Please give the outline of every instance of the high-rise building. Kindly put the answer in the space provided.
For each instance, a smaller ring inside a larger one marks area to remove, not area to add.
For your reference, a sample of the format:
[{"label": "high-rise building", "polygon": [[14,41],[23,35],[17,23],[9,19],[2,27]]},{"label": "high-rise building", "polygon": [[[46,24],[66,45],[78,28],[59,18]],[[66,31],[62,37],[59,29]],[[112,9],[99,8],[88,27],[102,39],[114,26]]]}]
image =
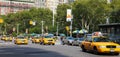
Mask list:
[{"label": "high-rise building", "polygon": [[27,9],[30,9],[31,7],[42,8],[48,8],[53,11],[56,12],[57,6],[60,4],[68,3],[72,1],[73,0],[0,0],[0,15],[5,15],[9,13],[15,13],[15,12]]},{"label": "high-rise building", "polygon": [[45,8],[45,4],[46,0],[34,0],[35,4],[34,2],[35,6],[35,7],[40,8]]},{"label": "high-rise building", "polygon": [[35,0],[35,7],[40,8],[50,8],[48,9],[56,11],[57,7],[59,4],[68,3],[68,0]]},{"label": "high-rise building", "polygon": [[17,13],[15,12],[27,9],[31,9],[29,8],[34,7],[34,1],[30,0],[29,1],[27,0],[11,0],[13,1],[9,0],[0,0],[0,15],[5,15],[9,13]]}]

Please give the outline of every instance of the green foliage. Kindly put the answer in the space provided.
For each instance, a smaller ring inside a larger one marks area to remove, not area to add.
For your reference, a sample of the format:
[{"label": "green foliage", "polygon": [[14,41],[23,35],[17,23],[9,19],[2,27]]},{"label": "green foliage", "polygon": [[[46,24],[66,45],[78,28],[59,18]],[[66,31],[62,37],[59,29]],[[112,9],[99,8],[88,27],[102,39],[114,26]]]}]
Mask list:
[{"label": "green foliage", "polygon": [[17,35],[14,31],[12,34],[13,37],[16,37]]},{"label": "green foliage", "polygon": [[[17,24],[19,24],[19,32],[21,33],[25,33],[26,29],[29,28],[30,29],[29,32],[31,33],[35,32],[36,33],[41,33],[41,21],[44,21],[44,26],[48,26],[48,27],[52,25],[52,11],[48,9],[40,8],[32,8],[29,10],[20,11],[16,13],[11,13],[7,15],[4,17],[5,21],[4,23],[10,24],[9,25],[7,29],[9,28],[10,29],[6,31],[9,32],[7,31],[12,30],[14,26],[17,30]],[[36,22],[36,25],[34,26],[29,24],[30,19],[31,20]]]},{"label": "green foliage", "polygon": [[66,19],[67,9],[70,9],[72,7],[68,4],[60,4],[59,6],[58,4],[57,11],[57,15],[56,19],[57,17],[56,21],[59,22],[59,27],[60,25],[59,31],[63,31],[61,32],[63,33],[65,29],[64,29],[66,25],[69,25],[71,23],[66,22]]},{"label": "green foliage", "polygon": [[[73,30],[77,29],[75,28],[81,29],[83,28],[89,30],[87,31],[92,32],[98,30],[98,24],[105,24],[106,22],[106,18],[110,17],[110,23],[120,23],[120,0],[111,0],[113,1],[109,4],[108,5],[107,0],[77,0],[73,3],[69,4],[61,4],[57,6],[57,8],[55,16],[55,24],[57,24],[57,22],[59,22],[59,32],[64,33],[62,32],[66,33],[65,27],[70,25],[70,22],[66,22],[66,13],[67,9],[72,9],[73,19]],[[5,29],[3,28],[6,28],[7,32],[11,31],[13,28],[14,26],[17,30],[17,24],[20,24],[20,28],[19,29],[20,33],[25,33],[26,28],[29,29],[29,33],[41,33],[41,23],[42,25],[41,21],[44,21],[44,28],[45,32],[55,33],[56,31],[56,29],[57,25],[53,26],[55,27],[52,26],[53,13],[50,9],[46,8],[32,8],[29,10],[20,11],[16,13],[11,13],[5,16],[5,15],[0,16],[1,17],[4,19],[4,23],[2,24],[2,28],[3,32]],[[36,25],[34,26],[29,24],[30,19],[31,20],[36,22]],[[47,30],[46,28],[47,26]]]},{"label": "green foliage", "polygon": [[106,23],[106,18],[110,17],[110,22],[113,23],[118,23],[120,22],[119,15],[120,10],[120,6],[119,3],[120,5],[120,0],[114,0],[109,4],[108,5],[107,0],[77,0],[73,3],[68,5],[68,4],[59,5],[57,9],[57,14],[58,12],[57,17],[58,19],[56,20],[63,21],[64,19],[64,27],[71,24],[69,24],[69,23],[65,21],[66,19],[66,9],[70,8],[65,6],[69,5],[67,6],[70,6],[71,4],[72,8],[72,13],[74,18],[73,19],[73,30],[75,30],[75,28],[81,29],[84,28],[88,30],[90,32],[92,32],[98,30],[98,24],[102,24]]}]

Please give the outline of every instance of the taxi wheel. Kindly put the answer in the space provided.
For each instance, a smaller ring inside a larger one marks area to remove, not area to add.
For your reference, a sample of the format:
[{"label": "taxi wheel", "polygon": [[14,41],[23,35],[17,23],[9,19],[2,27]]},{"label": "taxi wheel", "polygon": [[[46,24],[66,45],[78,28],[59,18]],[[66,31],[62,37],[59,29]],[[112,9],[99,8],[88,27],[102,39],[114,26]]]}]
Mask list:
[{"label": "taxi wheel", "polygon": [[51,45],[56,45],[54,43]]},{"label": "taxi wheel", "polygon": [[94,49],[93,53],[97,55],[99,55],[99,53],[96,47],[94,47]]},{"label": "taxi wheel", "polygon": [[82,48],[81,46],[83,52],[86,52],[86,50],[82,44]]},{"label": "taxi wheel", "polygon": [[44,43],[40,42],[40,46],[41,45]]},{"label": "taxi wheel", "polygon": [[118,53],[113,54],[117,56],[120,54]]},{"label": "taxi wheel", "polygon": [[43,45],[46,45],[44,42]]}]

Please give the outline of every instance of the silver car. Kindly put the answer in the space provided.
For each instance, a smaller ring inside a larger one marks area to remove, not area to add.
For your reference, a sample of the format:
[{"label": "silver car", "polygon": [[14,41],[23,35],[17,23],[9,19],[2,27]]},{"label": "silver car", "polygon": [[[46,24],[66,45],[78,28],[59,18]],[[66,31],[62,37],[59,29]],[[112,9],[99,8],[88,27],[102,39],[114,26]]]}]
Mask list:
[{"label": "silver car", "polygon": [[84,39],[85,38],[75,38],[73,42],[72,43],[73,46],[79,46]]},{"label": "silver car", "polygon": [[74,40],[74,38],[72,37],[67,37],[62,40],[62,44],[65,45],[63,44],[71,45]]}]

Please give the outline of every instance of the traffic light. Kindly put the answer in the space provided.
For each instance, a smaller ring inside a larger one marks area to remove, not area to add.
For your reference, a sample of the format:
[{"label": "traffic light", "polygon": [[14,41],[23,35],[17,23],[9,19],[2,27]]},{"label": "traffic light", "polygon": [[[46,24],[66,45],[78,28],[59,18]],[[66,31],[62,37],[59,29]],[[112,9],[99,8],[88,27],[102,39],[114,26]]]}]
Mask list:
[{"label": "traffic light", "polygon": [[69,31],[70,30],[69,26],[66,26],[66,30]]},{"label": "traffic light", "polygon": [[29,25],[30,23],[32,26],[33,22],[34,21],[29,21]]},{"label": "traffic light", "polygon": [[4,22],[3,19],[0,19],[0,23],[3,23]]}]

